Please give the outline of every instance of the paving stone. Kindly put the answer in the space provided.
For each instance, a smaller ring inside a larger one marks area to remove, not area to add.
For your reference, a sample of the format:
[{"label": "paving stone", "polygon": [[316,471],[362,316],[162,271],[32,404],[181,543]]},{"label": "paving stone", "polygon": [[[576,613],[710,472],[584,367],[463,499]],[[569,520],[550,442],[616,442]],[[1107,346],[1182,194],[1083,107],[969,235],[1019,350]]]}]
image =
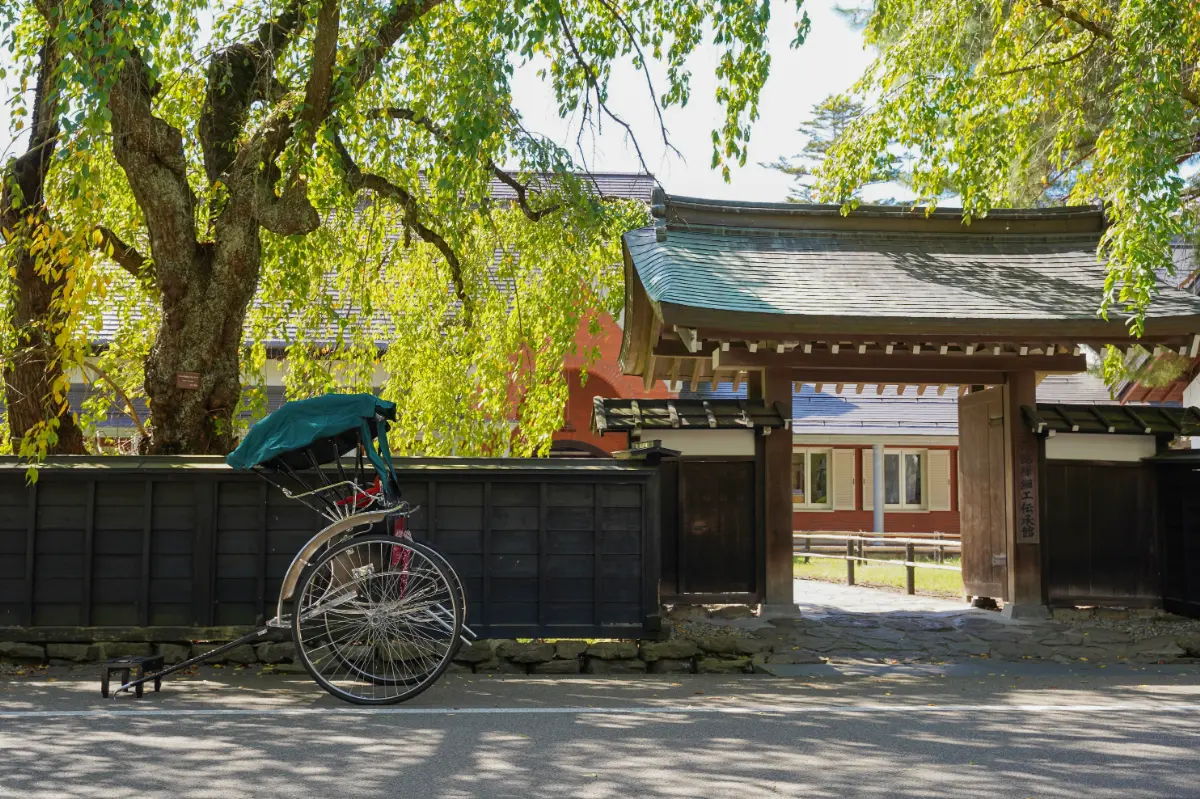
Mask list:
[{"label": "paving stone", "polygon": [[586,653],[589,659],[612,660],[629,659],[636,658],[638,654],[638,645],[631,641],[619,641],[617,642],[596,642],[587,647]]},{"label": "paving stone", "polygon": [[793,629],[805,625],[805,620],[800,617],[782,616],[766,618],[766,622],[770,625],[777,628]]},{"label": "paving stone", "polygon": [[659,674],[682,673],[693,673],[694,669],[693,663],[691,659],[659,659],[649,664],[649,669],[650,673]]},{"label": "paving stone", "polygon": [[663,642],[645,642],[641,644],[639,651],[640,658],[649,664],[662,659],[679,660],[689,659],[697,654],[698,648],[694,641],[686,639],[675,639]]},{"label": "paving stone", "polygon": [[637,659],[605,659],[588,657],[586,671],[590,674],[623,674],[646,673],[648,666],[645,662]]},{"label": "paving stone", "polygon": [[587,641],[573,640],[559,641],[555,643],[555,657],[562,659],[577,659],[588,649],[588,645]]},{"label": "paving stone", "polygon": [[530,667],[530,673],[535,674],[554,674],[558,675],[569,674],[580,674],[582,663],[577,657],[576,659],[557,659],[546,662],[535,662]]},{"label": "paving stone", "polygon": [[800,665],[807,664],[819,664],[825,661],[813,652],[808,651],[798,650],[799,651],[777,652],[773,653],[766,656],[766,662],[772,664]]},{"label": "paving stone", "polygon": [[1184,649],[1188,656],[1193,657],[1200,657],[1200,634],[1186,635],[1177,637],[1176,640],[1177,645]]},{"label": "paving stone", "polygon": [[1091,645],[1117,643],[1129,643],[1132,639],[1127,633],[1117,630],[1095,627],[1097,628],[1085,628],[1080,631],[1084,645]]},{"label": "paving stone", "polygon": [[284,663],[268,664],[270,669],[276,673],[290,675],[307,675],[308,672],[304,665],[297,660],[297,662],[289,663]]},{"label": "paving stone", "polygon": [[1142,658],[1173,658],[1187,655],[1187,651],[1178,645],[1174,635],[1161,635],[1140,641],[1129,648],[1130,655]]},{"label": "paving stone", "polygon": [[724,658],[706,657],[700,659],[697,663],[697,673],[727,674],[732,673],[745,673],[751,665],[751,658],[747,657]]}]

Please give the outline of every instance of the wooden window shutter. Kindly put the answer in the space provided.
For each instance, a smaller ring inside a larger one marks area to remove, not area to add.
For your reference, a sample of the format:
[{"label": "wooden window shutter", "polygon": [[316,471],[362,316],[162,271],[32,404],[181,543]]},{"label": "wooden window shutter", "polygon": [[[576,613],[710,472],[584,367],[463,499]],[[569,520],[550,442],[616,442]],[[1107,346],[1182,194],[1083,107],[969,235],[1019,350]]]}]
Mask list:
[{"label": "wooden window shutter", "polygon": [[950,452],[946,450],[927,450],[928,508],[932,511],[949,511],[951,507],[951,495]]},{"label": "wooden window shutter", "polygon": [[873,449],[865,447],[862,451],[862,501],[864,510],[873,510]]},{"label": "wooden window shutter", "polygon": [[832,452],[832,506],[834,510],[853,510],[855,506],[855,491],[854,476],[855,466],[854,449],[835,449]]}]

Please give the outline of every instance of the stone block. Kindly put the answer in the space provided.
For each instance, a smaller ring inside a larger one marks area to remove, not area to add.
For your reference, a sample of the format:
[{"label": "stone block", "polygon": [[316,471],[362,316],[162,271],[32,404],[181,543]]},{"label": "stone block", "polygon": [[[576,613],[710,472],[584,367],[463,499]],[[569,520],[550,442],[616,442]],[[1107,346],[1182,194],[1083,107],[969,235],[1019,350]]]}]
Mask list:
[{"label": "stone block", "polygon": [[738,638],[731,635],[721,634],[703,635],[692,636],[697,645],[702,651],[713,654],[736,654],[739,650]]},{"label": "stone block", "polygon": [[237,664],[253,664],[257,662],[257,657],[254,648],[250,645],[241,645],[224,654],[223,657],[227,662]]},{"label": "stone block", "polygon": [[90,644],[50,643],[45,646],[46,656],[51,659],[72,662],[86,662],[98,660],[100,651],[98,646]]},{"label": "stone block", "polygon": [[664,659],[653,660],[649,665],[649,672],[656,674],[694,673],[694,666],[691,659]]},{"label": "stone block", "polygon": [[471,665],[465,663],[455,662],[451,662],[447,667],[444,673],[447,674],[469,674],[473,673],[473,669]]},{"label": "stone block", "polygon": [[587,649],[589,645],[586,641],[576,640],[564,640],[555,642],[555,657],[561,659],[573,660],[579,658]]},{"label": "stone block", "polygon": [[647,641],[641,644],[639,651],[640,658],[649,664],[662,659],[679,660],[689,659],[697,654],[698,648],[694,641],[687,639],[676,639],[660,642]]},{"label": "stone block", "polygon": [[613,642],[596,642],[587,647],[586,653],[589,659],[610,660],[632,659],[638,656],[638,647],[636,643],[631,641],[615,641]]},{"label": "stone block", "polygon": [[704,620],[709,618],[709,611],[702,606],[696,605],[675,605],[666,614],[667,619],[678,621],[697,620]]},{"label": "stone block", "polygon": [[1176,637],[1176,641],[1177,645],[1184,649],[1189,657],[1200,658],[1200,634],[1193,634]]},{"label": "stone block", "polygon": [[555,645],[548,643],[528,643],[506,642],[497,647],[496,653],[499,657],[508,659],[516,663],[541,663],[550,661],[554,659],[556,650]]},{"label": "stone block", "polygon": [[745,673],[751,666],[751,658],[743,656],[727,658],[708,657],[702,658],[697,662],[697,672],[702,674],[706,673],[715,674]]},{"label": "stone block", "polygon": [[277,663],[294,660],[295,656],[295,647],[293,642],[265,642],[255,645],[255,653],[258,660],[264,663]]},{"label": "stone block", "polygon": [[746,637],[744,638],[738,638],[736,644],[736,650],[738,654],[747,655],[752,655],[771,651],[773,647],[773,642],[755,637]]},{"label": "stone block", "polygon": [[590,674],[629,674],[646,673],[648,666],[644,661],[636,659],[612,659],[589,657],[587,663],[586,671]]},{"label": "stone block", "polygon": [[750,618],[755,616],[754,612],[748,605],[728,605],[716,608],[710,611],[710,618],[715,619],[732,620]]},{"label": "stone block", "polygon": [[475,663],[474,668],[475,673],[496,674],[528,674],[528,664],[519,663],[515,663],[506,659],[494,657],[486,661]]},{"label": "stone block", "polygon": [[571,659],[558,659],[545,662],[541,662],[533,663],[530,667],[530,674],[548,674],[553,675],[580,674],[582,665],[578,658]]},{"label": "stone block", "polygon": [[186,660],[190,657],[190,647],[186,645],[167,643],[161,643],[156,645],[156,654],[163,656],[164,664],[168,665],[182,662]]},{"label": "stone block", "polygon": [[470,664],[491,661],[495,656],[494,648],[491,641],[487,640],[477,640],[460,648],[453,659],[456,661]]},{"label": "stone block", "polygon": [[139,642],[102,642],[96,645],[99,649],[99,657],[104,660],[115,658],[146,656],[153,654],[152,644]]},{"label": "stone block", "polygon": [[46,654],[44,647],[40,645],[21,642],[0,642],[0,660],[10,660],[23,662],[32,661],[42,662],[45,658]]}]

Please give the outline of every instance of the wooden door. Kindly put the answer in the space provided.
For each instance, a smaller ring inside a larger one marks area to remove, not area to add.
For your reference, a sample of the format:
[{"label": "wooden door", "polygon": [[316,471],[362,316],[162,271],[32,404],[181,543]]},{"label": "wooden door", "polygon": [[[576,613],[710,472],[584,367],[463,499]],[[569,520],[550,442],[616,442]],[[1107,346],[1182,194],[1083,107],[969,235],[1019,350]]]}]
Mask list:
[{"label": "wooden door", "polygon": [[678,586],[680,594],[736,594],[756,593],[755,542],[755,475],[754,462],[749,460],[723,461],[684,461],[679,462],[679,495]]},{"label": "wooden door", "polygon": [[1200,470],[1193,464],[1186,463],[1160,466],[1158,477],[1162,547],[1162,592],[1164,609],[1170,612],[1200,618],[1200,489]]},{"label": "wooden door", "polygon": [[962,549],[962,573],[965,594],[1007,600],[1008,574],[1007,497],[1005,465],[1004,387],[998,387],[965,395],[959,399],[960,522]]}]

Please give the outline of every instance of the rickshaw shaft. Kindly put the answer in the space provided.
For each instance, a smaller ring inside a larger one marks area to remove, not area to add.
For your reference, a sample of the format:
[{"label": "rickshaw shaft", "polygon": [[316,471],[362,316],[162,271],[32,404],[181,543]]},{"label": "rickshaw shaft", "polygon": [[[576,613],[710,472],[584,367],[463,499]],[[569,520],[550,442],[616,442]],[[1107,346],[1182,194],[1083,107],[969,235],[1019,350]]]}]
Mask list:
[{"label": "rickshaw shaft", "polygon": [[271,627],[263,627],[200,655],[170,666],[156,672],[150,673],[122,685],[111,692],[114,697],[121,692],[131,690],[141,684],[161,678],[204,661],[261,637],[269,631]]}]

